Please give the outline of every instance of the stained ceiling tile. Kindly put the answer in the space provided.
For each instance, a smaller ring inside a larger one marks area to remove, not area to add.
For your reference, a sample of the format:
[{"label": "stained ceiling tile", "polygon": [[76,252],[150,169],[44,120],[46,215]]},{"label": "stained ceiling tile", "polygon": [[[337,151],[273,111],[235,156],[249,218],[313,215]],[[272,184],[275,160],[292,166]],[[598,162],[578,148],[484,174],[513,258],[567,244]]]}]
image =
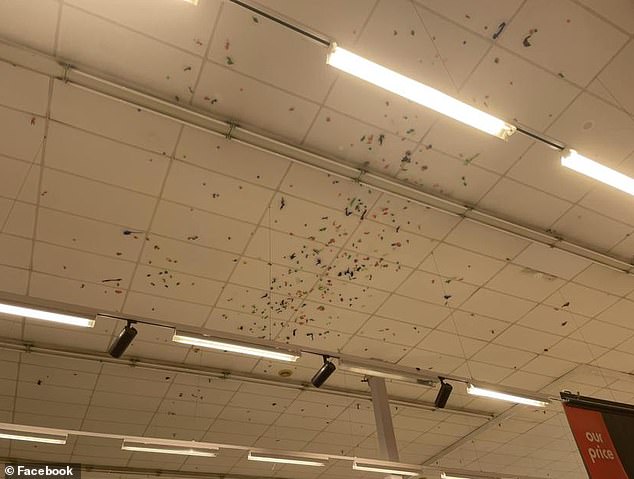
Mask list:
[{"label": "stained ceiling tile", "polygon": [[528,268],[517,266],[509,263],[503,270],[487,283],[487,287],[497,291],[526,298],[537,302],[541,301],[563,285],[564,281],[559,278]]},{"label": "stained ceiling tile", "polygon": [[225,67],[206,60],[203,67],[192,103],[203,110],[246,126],[251,126],[273,133],[277,138],[289,139],[296,143],[301,141],[318,111],[318,105],[229,69],[229,65]]},{"label": "stained ceiling tile", "polygon": [[560,250],[555,249],[537,243],[533,243],[515,258],[514,262],[520,265],[525,266],[540,272],[544,272],[565,279],[570,279],[589,266],[591,262],[585,259]]},{"label": "stained ceiling tile", "polygon": [[222,308],[230,309],[234,311],[256,315],[264,319],[268,319],[272,317],[280,318],[284,320],[290,319],[298,309],[301,302],[302,297],[289,297],[285,295],[272,294],[267,290],[258,289],[250,287],[245,287],[233,284],[226,284],[217,302],[216,306]]},{"label": "stained ceiling tile", "polygon": [[562,336],[566,336],[587,322],[588,318],[572,313],[566,308],[548,306],[540,304],[521,319],[518,323],[527,327]]},{"label": "stained ceiling tile", "polygon": [[[561,73],[567,78],[585,87],[626,41],[626,36],[622,33],[581,7],[568,0],[564,0],[553,4],[544,0],[537,0],[524,4],[504,35],[500,37],[501,44],[506,47],[556,74]],[[543,15],[546,8],[549,14]]]},{"label": "stained ceiling tile", "polygon": [[278,157],[210,133],[189,127],[184,127],[176,149],[175,157],[185,162],[213,171],[269,188],[276,188],[290,165],[289,161]]},{"label": "stained ceiling tile", "polygon": [[556,307],[565,308],[574,313],[581,314],[588,317],[592,317],[606,309],[617,301],[618,297],[602,292],[572,283],[568,283],[559,290],[546,299],[543,303]]},{"label": "stained ceiling tile", "polygon": [[339,255],[328,268],[331,275],[343,280],[387,291],[392,291],[406,279],[413,270],[398,263],[392,263],[382,259],[344,250]]},{"label": "stained ceiling tile", "polygon": [[320,302],[324,304],[349,308],[359,312],[372,313],[382,304],[388,296],[388,293],[370,287],[357,285],[347,281],[341,281],[336,279],[320,278],[318,282],[306,298],[310,300]]},{"label": "stained ceiling tile", "polygon": [[[321,103],[336,75],[335,69],[325,67],[328,48],[298,34],[239,6],[229,3],[222,6],[221,20],[216,27],[208,58],[218,64],[227,64],[234,70],[302,97]],[[282,44],[285,52],[280,54]]]},{"label": "stained ceiling tile", "polygon": [[572,204],[509,179],[503,178],[478,202],[478,206],[502,216],[517,221],[521,221],[523,224],[540,227],[545,230],[564,213]]}]

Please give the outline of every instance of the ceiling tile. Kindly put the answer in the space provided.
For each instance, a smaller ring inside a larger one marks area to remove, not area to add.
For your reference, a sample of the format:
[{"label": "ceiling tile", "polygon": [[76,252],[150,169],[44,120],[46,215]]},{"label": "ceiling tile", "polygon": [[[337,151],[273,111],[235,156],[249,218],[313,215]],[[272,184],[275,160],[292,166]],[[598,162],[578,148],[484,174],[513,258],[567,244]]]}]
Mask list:
[{"label": "ceiling tile", "polygon": [[131,262],[100,256],[71,249],[48,244],[36,241],[33,248],[33,262],[32,269],[39,272],[99,284],[112,287],[121,294],[123,289],[128,289],[131,280],[135,265]]},{"label": "ceiling tile", "polygon": [[566,336],[587,322],[588,318],[571,313],[567,308],[563,308],[541,305],[539,305],[520,320],[518,324],[521,324],[527,327],[562,336]]},{"label": "ceiling tile", "polygon": [[631,319],[634,317],[634,302],[624,299],[620,300],[597,316],[599,320],[628,328],[634,329],[634,320]]},{"label": "ceiling tile", "polygon": [[439,325],[437,329],[458,335],[489,341],[493,339],[508,327],[509,323],[471,313],[460,311],[453,311],[448,318]]},{"label": "ceiling tile", "polygon": [[357,336],[353,336],[347,344],[341,350],[343,353],[360,357],[396,363],[410,348],[406,346],[399,345],[380,340],[371,339]]},{"label": "ceiling tile", "polygon": [[443,0],[416,0],[421,4],[430,9],[452,19],[461,25],[481,35],[490,36],[497,30],[499,24],[510,19],[521,5],[521,0],[485,0],[478,3],[477,7],[468,0],[461,0],[450,2],[446,2]]},{"label": "ceiling tile", "polygon": [[494,46],[477,67],[461,91],[462,97],[479,108],[497,117],[515,121],[539,131],[547,127],[568,105],[578,95],[579,89],[507,51]]},{"label": "ceiling tile", "polygon": [[227,284],[217,302],[218,307],[224,308],[259,316],[264,319],[268,319],[272,316],[286,320],[290,319],[298,309],[302,299],[301,297],[289,297],[285,295],[273,294],[266,290],[249,287],[244,287],[233,284]]},{"label": "ceiling tile", "polygon": [[405,267],[398,263],[391,263],[382,259],[347,251],[342,251],[332,264],[328,267],[331,275],[339,278],[345,281],[349,281],[360,284],[387,291],[392,291],[406,279],[412,272],[411,268]]},{"label": "ceiling tile", "polygon": [[394,294],[388,298],[385,302],[376,312],[378,315],[400,320],[409,323],[433,328],[449,315],[450,310],[447,308],[405,297]]},{"label": "ceiling tile", "polygon": [[41,151],[44,137],[44,131],[45,123],[42,118],[0,106],[0,122],[3,126],[2,146],[0,144],[0,154],[31,162],[38,160],[38,156]]},{"label": "ceiling tile", "polygon": [[33,113],[39,116],[44,116],[47,109],[49,93],[49,78],[44,75],[18,67],[10,63],[0,62],[0,75],[3,87],[0,93],[0,104],[23,111]]},{"label": "ceiling tile", "polygon": [[222,249],[226,251],[238,253],[243,251],[247,244],[254,229],[253,225],[221,216],[197,210],[165,201],[161,201],[158,206],[150,232],[189,242],[202,246]]},{"label": "ceiling tile", "polygon": [[463,219],[449,234],[445,240],[445,242],[452,244],[490,256],[500,259],[509,261],[530,244],[529,242],[511,234],[506,234],[502,232],[467,219]]},{"label": "ceiling tile", "polygon": [[267,318],[263,318],[258,315],[242,313],[226,309],[218,308],[214,308],[205,323],[204,328],[216,331],[221,331],[267,339],[271,337],[276,337],[281,329],[282,325],[282,321],[274,323]]},{"label": "ceiling tile", "polygon": [[143,318],[152,318],[176,324],[183,324],[189,326],[202,326],[210,312],[210,306],[199,304],[189,303],[184,301],[145,294],[138,292],[129,292],[122,312]]},{"label": "ceiling tile", "polygon": [[185,126],[180,137],[176,151],[175,157],[183,161],[206,169],[237,178],[269,188],[276,188],[291,163],[287,160],[259,150],[201,130]]},{"label": "ceiling tile", "polygon": [[190,275],[179,273],[167,268],[158,268],[141,265],[136,270],[130,289],[135,291],[152,295],[158,295],[164,298],[171,298],[179,300],[202,304],[213,305],[220,293],[222,286],[221,282]]},{"label": "ceiling tile", "polygon": [[534,358],[534,354],[528,352],[520,351],[516,349],[492,344],[490,344],[474,355],[473,360],[510,368],[519,369],[530,360]]},{"label": "ceiling tile", "polygon": [[376,316],[372,316],[360,329],[356,334],[362,336],[379,340],[387,341],[391,343],[413,346],[420,342],[431,330],[411,323],[400,322]]},{"label": "ceiling tile", "polygon": [[495,343],[517,349],[534,352],[540,354],[547,351],[551,346],[560,341],[561,337],[521,326],[516,325],[512,325],[494,340]]},{"label": "ceiling tile", "polygon": [[469,358],[486,346],[486,342],[440,331],[434,330],[424,337],[420,343],[415,347],[421,350],[442,353],[450,352],[458,357]]},{"label": "ceiling tile", "polygon": [[524,266],[562,278],[566,279],[570,279],[590,265],[590,261],[575,255],[537,243],[533,243],[515,258],[514,262]]},{"label": "ceiling tile", "polygon": [[634,277],[623,272],[614,270],[597,264],[591,264],[588,268],[579,274],[574,279],[575,282],[592,288],[601,290],[619,296],[624,296],[634,290]]},{"label": "ceiling tile", "polygon": [[604,310],[617,301],[618,297],[602,292],[572,283],[567,283],[558,291],[545,300],[544,303],[556,307],[565,308],[571,312],[581,314],[588,317],[592,317]]},{"label": "ceiling tile", "polygon": [[403,295],[433,303],[446,306],[455,307],[459,306],[477,290],[477,287],[461,281],[454,281],[447,278],[443,278],[437,274],[431,274],[420,271],[416,271],[398,288],[397,292]]},{"label": "ceiling tile", "polygon": [[602,215],[578,206],[574,206],[560,218],[557,222],[552,225],[552,230],[562,236],[592,247],[597,250],[602,251],[607,251],[629,236],[632,231],[632,227],[610,219]]},{"label": "ceiling tile", "polygon": [[591,80],[625,42],[625,35],[579,6],[568,0],[564,0],[554,4],[545,0],[537,0],[524,4],[507,31],[500,38],[501,44],[517,53],[557,74],[561,73],[567,78],[584,86]]},{"label": "ceiling tile", "polygon": [[36,233],[38,240],[76,249],[127,260],[136,260],[143,245],[142,237],[136,234],[123,234],[123,228],[98,221],[40,207],[38,213],[37,229]]},{"label": "ceiling tile", "polygon": [[498,175],[465,161],[452,158],[442,153],[426,147],[418,149],[418,153],[411,158],[407,156],[401,160],[401,167],[396,176],[407,182],[418,186],[427,191],[456,199],[469,204],[475,204],[499,179]]},{"label": "ceiling tile", "polygon": [[374,171],[394,175],[402,165],[412,161],[417,156],[416,143],[410,139],[397,136],[377,127],[369,125],[355,118],[349,117],[327,108],[322,108],[313,123],[303,143],[311,149],[333,155],[339,158],[365,170]]},{"label": "ceiling tile", "polygon": [[435,239],[442,239],[461,221],[457,217],[432,208],[399,198],[395,196],[384,194],[379,199],[375,205],[366,216],[375,221],[383,224],[395,226],[400,226],[401,229]]},{"label": "ceiling tile", "polygon": [[[634,97],[631,92],[626,86],[627,82],[626,79],[630,77],[633,72],[632,63],[634,60],[634,42],[630,42],[624,49],[619,52],[603,71],[599,75],[596,80],[608,93],[608,100],[618,105],[632,114],[634,111]],[[632,9],[634,16],[634,8],[630,4],[629,8]],[[634,21],[632,21],[632,30],[634,30]]]},{"label": "ceiling tile", "polygon": [[189,165],[179,161],[175,161],[170,170],[164,187],[163,198],[169,200],[214,213],[257,224],[273,194],[272,191]]},{"label": "ceiling tile", "polygon": [[599,0],[580,0],[582,3],[602,16],[630,33],[634,33],[634,6],[629,0],[613,0],[609,1]]},{"label": "ceiling tile", "polygon": [[146,245],[139,261],[145,264],[157,267],[166,268],[194,275],[217,280],[227,280],[234,268],[238,259],[237,255],[215,249],[207,248],[194,244],[194,240],[186,242],[174,240],[149,234]]},{"label": "ceiling tile", "polygon": [[327,48],[290,30],[237,5],[229,3],[223,6],[221,17],[214,33],[214,37],[209,54],[209,59],[219,64],[227,64],[233,69],[251,77],[316,102],[322,102],[336,74],[336,70],[326,66]]},{"label": "ceiling tile", "polygon": [[552,378],[538,374],[535,374],[522,371],[517,371],[512,374],[503,380],[501,384],[511,387],[519,388],[532,391],[538,391],[551,382],[552,382]]},{"label": "ceiling tile", "polygon": [[494,290],[505,293],[526,298],[537,302],[541,301],[563,285],[564,281],[558,278],[537,271],[530,268],[525,268],[512,264],[508,264],[503,270],[487,283],[487,287]]},{"label": "ceiling tile", "polygon": [[30,267],[31,257],[31,251],[33,247],[32,241],[25,238],[21,238],[4,234],[0,234],[0,263],[5,265],[18,267],[27,269]]},{"label": "ceiling tile", "polygon": [[557,378],[562,376],[575,368],[576,364],[572,362],[548,357],[543,355],[540,355],[522,368],[524,370],[530,372],[549,376],[553,378]]},{"label": "ceiling tile", "polygon": [[446,278],[445,285],[452,281],[465,281],[471,284],[481,285],[485,283],[489,280],[504,267],[504,262],[466,251],[463,249],[445,244],[439,244],[421,265],[420,269],[432,273],[438,274]]},{"label": "ceiling tile", "polygon": [[[493,383],[498,383],[504,378],[510,375],[514,370],[509,367],[504,367],[504,364],[511,364],[514,362],[512,357],[505,356],[502,351],[498,349],[500,347],[490,346],[497,349],[490,350],[490,352],[485,350],[481,351],[482,356],[495,363],[495,364],[480,362],[473,359],[466,362],[458,368],[453,371],[453,374],[461,375],[471,379]],[[478,407],[478,401],[480,401],[480,406],[484,404],[485,399],[476,399],[468,403],[469,407],[478,410],[490,410],[490,406],[488,407]],[[515,357],[518,358],[524,363],[530,355],[526,356],[529,353],[521,353]],[[504,361],[498,365],[496,357],[504,356]]]},{"label": "ceiling tile", "polygon": [[430,370],[443,373],[452,372],[460,365],[464,363],[464,358],[460,357],[461,351],[453,351],[441,353],[433,352],[415,348],[409,351],[399,362],[400,365],[418,368],[422,370]]},{"label": "ceiling tile", "polygon": [[[112,223],[124,225],[136,230],[145,230],[149,224],[156,201],[152,197],[68,174],[49,169],[45,169],[42,180],[40,205],[42,206]],[[77,198],[82,198],[81,202],[77,202]]]},{"label": "ceiling tile", "polygon": [[634,333],[631,329],[627,329],[597,320],[591,320],[569,336],[571,337],[586,342],[610,348],[614,348],[619,344],[632,337]]},{"label": "ceiling tile", "polygon": [[41,273],[33,272],[30,279],[29,292],[31,296],[72,304],[80,305],[101,310],[105,312],[110,311],[119,311],[121,307],[124,297],[122,290],[101,284],[97,284],[67,279]]},{"label": "ceiling tile", "polygon": [[308,294],[307,299],[336,306],[345,307],[362,312],[372,313],[384,302],[388,295],[388,293],[368,287],[353,284],[347,281],[332,280],[327,278],[320,278],[310,294]]},{"label": "ceiling tile", "polygon": [[57,0],[34,0],[18,1],[14,0],[5,2],[0,5],[0,29],[4,36],[15,41],[19,41],[50,54],[54,54],[54,48],[58,15],[61,6]]},{"label": "ceiling tile", "polygon": [[626,113],[587,93],[582,93],[548,130],[548,134],[569,145],[581,154],[611,167],[615,167],[628,155],[634,150],[634,120]]},{"label": "ceiling tile", "polygon": [[70,0],[67,4],[74,6],[141,33],[199,55],[203,55],[216,18],[220,2],[213,0],[206,0],[194,5],[188,2],[174,2],[170,0],[145,0],[137,1],[131,4],[125,0],[117,0],[103,3],[98,0]]},{"label": "ceiling tile", "polygon": [[276,294],[287,296],[303,297],[311,289],[318,279],[318,275],[276,265],[270,265],[263,261],[242,258],[237,264],[230,278],[230,282],[237,284],[260,289],[261,290],[269,290]]},{"label": "ceiling tile", "polygon": [[566,338],[554,346],[549,349],[548,355],[558,358],[579,363],[587,363],[598,357],[607,351],[605,348],[577,340]]},{"label": "ceiling tile", "polygon": [[73,126],[164,155],[171,154],[175,146],[178,133],[181,127],[178,123],[136,107],[101,96],[60,81],[55,81],[51,107],[51,117],[60,122]]},{"label": "ceiling tile", "polygon": [[602,356],[594,361],[593,364],[605,368],[613,370],[620,371],[630,374],[634,371],[634,355],[618,351],[609,351]]},{"label": "ceiling tile", "polygon": [[472,295],[467,301],[462,304],[461,309],[510,322],[516,321],[534,307],[535,303],[520,298],[499,293],[483,288],[481,288]]},{"label": "ceiling tile", "polygon": [[478,204],[482,208],[515,221],[520,221],[524,224],[539,227],[546,229],[567,210],[571,205],[567,202],[509,179],[502,178],[487,194]]},{"label": "ceiling tile", "polygon": [[204,110],[242,124],[271,132],[277,137],[299,142],[307,131],[318,110],[318,105],[311,102],[214,63],[207,61],[203,67],[199,82],[192,101],[194,105]]},{"label": "ceiling tile", "polygon": [[560,160],[562,153],[539,143],[535,143],[519,160],[508,173],[508,177],[563,199],[573,202],[579,201],[585,195],[596,185],[596,181],[575,172],[567,168],[562,167]]},{"label": "ceiling tile", "polygon": [[[202,62],[201,58],[117,25],[69,6],[63,6],[59,31],[58,52],[61,57],[72,59],[78,65],[98,66],[100,71],[120,78],[125,81],[145,87],[178,102],[190,96]],[[126,7],[122,11],[129,11],[131,7]],[[170,19],[169,24],[175,23]]]},{"label": "ceiling tile", "polygon": [[51,122],[48,129],[45,161],[48,167],[65,171],[71,173],[155,196],[159,194],[168,166],[169,161],[167,157],[151,153],[75,129],[56,122]]}]

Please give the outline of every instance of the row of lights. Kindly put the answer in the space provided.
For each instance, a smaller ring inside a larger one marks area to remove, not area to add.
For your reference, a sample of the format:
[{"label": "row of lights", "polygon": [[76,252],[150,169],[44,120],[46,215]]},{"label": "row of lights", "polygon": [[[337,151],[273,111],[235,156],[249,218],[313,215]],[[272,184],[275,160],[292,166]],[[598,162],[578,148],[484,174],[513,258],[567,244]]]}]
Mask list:
[{"label": "row of lights", "polygon": [[[301,349],[290,346],[273,346],[254,340],[247,342],[240,337],[232,338],[223,338],[180,331],[176,330],[172,338],[174,342],[181,344],[287,362],[296,362],[301,356]],[[432,386],[436,381],[409,371],[398,370],[393,367],[378,365],[374,362],[360,363],[339,359],[339,365],[342,370],[352,373],[367,376],[380,377],[397,381],[413,382],[421,385]],[[96,320],[80,316],[0,303],[0,313],[75,326],[93,328]],[[524,394],[516,394],[487,387],[482,387],[467,383],[467,393],[471,395],[495,399],[537,407],[546,407],[550,402],[544,397],[530,397]],[[109,354],[116,358],[120,357],[130,345],[138,333],[130,320],[109,349]],[[320,388],[336,370],[336,365],[325,356],[323,365],[310,380],[315,387]],[[441,385],[434,405],[439,408],[445,407],[453,388],[444,378],[439,378]]]}]

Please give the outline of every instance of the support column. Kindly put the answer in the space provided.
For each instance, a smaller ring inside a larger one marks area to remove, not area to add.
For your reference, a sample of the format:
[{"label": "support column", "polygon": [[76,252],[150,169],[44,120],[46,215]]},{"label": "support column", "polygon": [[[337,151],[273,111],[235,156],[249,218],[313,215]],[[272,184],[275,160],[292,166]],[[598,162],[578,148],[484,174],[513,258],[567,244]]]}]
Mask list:
[{"label": "support column", "polygon": [[368,377],[368,382],[370,387],[378,441],[379,453],[382,459],[394,462],[399,462],[399,455],[393,425],[386,386],[384,378],[372,377]]}]

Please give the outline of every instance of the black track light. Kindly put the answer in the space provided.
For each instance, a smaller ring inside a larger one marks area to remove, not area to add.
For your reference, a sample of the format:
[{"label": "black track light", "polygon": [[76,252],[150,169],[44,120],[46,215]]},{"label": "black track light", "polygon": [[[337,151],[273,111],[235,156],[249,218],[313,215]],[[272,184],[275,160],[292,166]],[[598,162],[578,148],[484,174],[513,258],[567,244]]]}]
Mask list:
[{"label": "black track light", "polygon": [[315,374],[311,379],[311,383],[317,388],[321,387],[334,372],[336,370],[336,366],[333,362],[329,361],[328,356],[323,356],[324,363],[322,366]]},{"label": "black track light", "polygon": [[132,342],[136,336],[138,332],[132,325],[132,322],[128,322],[128,323],[121,332],[118,337],[113,343],[107,352],[114,358],[119,358],[126,350]]},{"label": "black track light", "polygon": [[452,385],[444,382],[444,378],[439,378],[441,385],[437,395],[435,401],[434,400],[435,407],[441,409],[445,407],[447,403],[453,389]]}]

